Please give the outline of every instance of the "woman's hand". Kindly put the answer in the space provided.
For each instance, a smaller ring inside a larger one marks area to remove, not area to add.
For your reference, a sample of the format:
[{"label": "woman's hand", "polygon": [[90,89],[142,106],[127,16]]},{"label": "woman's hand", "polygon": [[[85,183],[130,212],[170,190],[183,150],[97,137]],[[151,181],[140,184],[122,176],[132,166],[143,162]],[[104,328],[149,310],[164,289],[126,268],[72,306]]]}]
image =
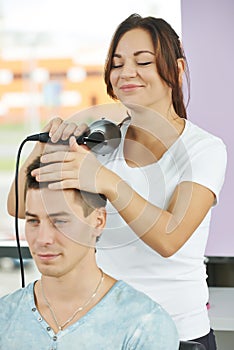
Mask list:
[{"label": "woman's hand", "polygon": [[76,139],[73,135],[69,140],[69,146],[67,150],[59,148],[61,145],[53,145],[53,152],[42,155],[41,160],[42,163],[49,163],[49,164],[33,171],[31,175],[36,176],[37,182],[54,182],[49,185],[49,188],[54,190],[75,188],[86,191],[97,193],[104,193],[105,176],[104,174],[106,170],[96,158],[92,152],[85,146],[80,146],[76,144]]},{"label": "woman's hand", "polygon": [[77,136],[75,137],[82,135],[87,128],[88,127],[85,123],[78,125],[76,123],[72,122],[67,122],[62,119],[59,117],[55,117],[44,127],[43,132],[49,132],[50,140],[51,141],[45,144],[45,143],[38,142],[39,144],[40,151],[40,155],[45,154],[61,151],[67,151],[69,150],[69,146],[65,144],[58,144],[56,143],[60,140],[65,141],[69,139],[72,135]]},{"label": "woman's hand", "polygon": [[73,136],[78,136],[80,135],[87,129],[88,125],[84,123],[82,123],[78,125],[77,124],[73,122],[69,122],[65,121],[59,117],[55,117],[57,118],[54,118],[47,124],[43,130],[43,132],[48,132],[52,142],[55,143],[59,141],[60,139],[63,140],[67,140],[70,136],[75,135]]}]

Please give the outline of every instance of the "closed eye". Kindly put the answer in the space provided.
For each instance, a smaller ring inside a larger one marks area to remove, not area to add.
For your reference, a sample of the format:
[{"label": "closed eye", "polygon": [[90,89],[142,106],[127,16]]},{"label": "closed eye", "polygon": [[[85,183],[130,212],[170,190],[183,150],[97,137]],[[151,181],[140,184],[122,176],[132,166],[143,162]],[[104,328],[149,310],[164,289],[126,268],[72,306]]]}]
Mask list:
[{"label": "closed eye", "polygon": [[138,62],[138,65],[142,65],[143,66],[148,65],[154,63],[152,61],[149,61],[145,62]]},{"label": "closed eye", "polygon": [[115,68],[119,68],[123,66],[123,64],[120,64],[116,65],[112,65],[111,69],[112,67],[114,69]]},{"label": "closed eye", "polygon": [[68,220],[56,219],[55,218],[52,222],[53,225],[56,226],[60,226],[65,224],[68,223]]},{"label": "closed eye", "polygon": [[[149,65],[153,63],[152,61],[149,61],[145,62],[138,62],[137,64],[141,66],[145,66]],[[124,66],[124,64],[116,64],[111,66],[113,67],[111,68],[115,69],[120,68]]]}]

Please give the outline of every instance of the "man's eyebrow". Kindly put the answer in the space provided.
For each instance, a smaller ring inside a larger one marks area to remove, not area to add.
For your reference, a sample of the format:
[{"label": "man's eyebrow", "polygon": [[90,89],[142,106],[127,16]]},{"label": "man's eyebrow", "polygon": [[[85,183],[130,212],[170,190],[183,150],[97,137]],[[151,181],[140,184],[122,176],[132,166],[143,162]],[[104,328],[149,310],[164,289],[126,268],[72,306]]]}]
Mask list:
[{"label": "man's eyebrow", "polygon": [[38,217],[36,214],[31,213],[28,211],[26,211],[25,214],[25,216]]},{"label": "man's eyebrow", "polygon": [[60,211],[62,212],[57,212],[48,214],[49,217],[66,216],[70,216],[70,214],[64,211]]},{"label": "man's eyebrow", "polygon": [[[137,51],[132,55],[137,56],[143,53],[148,53],[154,56],[155,56],[155,53],[148,50],[139,50],[141,51]],[[112,56],[115,57],[121,58],[123,56],[117,53],[116,53]]]},{"label": "man's eyebrow", "polygon": [[[50,217],[66,216],[70,216],[68,215],[70,214],[64,211],[59,211],[61,212],[57,212],[49,214],[47,215]],[[38,217],[38,215],[36,214],[31,213],[28,211],[26,211],[25,214],[25,216]]]}]

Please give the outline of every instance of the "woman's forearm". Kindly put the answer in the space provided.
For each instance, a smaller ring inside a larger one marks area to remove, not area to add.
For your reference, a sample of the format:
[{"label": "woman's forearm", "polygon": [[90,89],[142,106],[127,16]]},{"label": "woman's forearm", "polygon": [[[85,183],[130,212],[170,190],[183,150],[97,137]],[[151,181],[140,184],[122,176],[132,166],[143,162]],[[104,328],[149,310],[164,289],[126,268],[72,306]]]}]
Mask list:
[{"label": "woman's forearm", "polygon": [[166,234],[168,223],[172,220],[172,216],[170,213],[159,208],[150,203],[136,192],[122,179],[118,175],[107,169],[103,168],[103,174],[101,176],[104,188],[102,190],[108,199],[128,225],[129,225],[136,235],[155,250],[164,255],[165,244],[167,244],[167,232]]},{"label": "woman's forearm", "polygon": [[[103,178],[106,185],[105,194],[111,203],[116,209],[124,220],[128,224],[138,237],[154,250],[164,257],[168,257],[172,255],[183,246],[204,218],[211,206],[214,200],[214,196],[212,192],[206,188],[200,185],[191,183],[184,183],[179,185],[172,197],[168,207],[165,211],[149,202],[141,196],[116,174],[108,170],[104,170]],[[196,210],[199,206],[200,210]]]}]

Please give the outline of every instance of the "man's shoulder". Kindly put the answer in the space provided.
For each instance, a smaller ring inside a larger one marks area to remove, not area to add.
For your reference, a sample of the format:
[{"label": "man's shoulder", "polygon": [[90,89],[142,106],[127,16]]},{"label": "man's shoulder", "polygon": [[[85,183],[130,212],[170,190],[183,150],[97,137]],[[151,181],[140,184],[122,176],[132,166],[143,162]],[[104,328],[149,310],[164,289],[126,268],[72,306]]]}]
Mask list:
[{"label": "man's shoulder", "polygon": [[[166,310],[148,296],[142,292],[137,290],[126,283],[122,281],[118,281],[112,288],[109,293],[108,305],[106,305],[106,309],[109,312],[105,312],[105,323],[114,326],[113,322],[117,322],[118,326],[121,325],[122,333],[129,336],[129,344],[130,348],[145,349],[153,349],[156,343],[165,342],[165,348],[175,349],[178,343],[178,336],[175,324],[172,319],[166,311]],[[170,339],[167,339],[168,334],[170,334]],[[115,315],[114,320],[116,321],[113,321],[113,315]]]},{"label": "man's shoulder", "polygon": [[164,311],[160,305],[144,293],[138,290],[131,286],[127,283],[121,280],[118,280],[110,292],[114,301],[118,307],[122,307],[126,310],[135,310],[136,314],[137,312],[142,313],[143,309],[145,312],[156,312],[160,313]]},{"label": "man's shoulder", "polygon": [[1,297],[0,300],[0,312],[7,312],[7,310],[11,310],[18,306],[23,297],[29,293],[31,289],[32,291],[33,289],[33,285],[31,282],[27,287],[18,289],[8,294]]}]

